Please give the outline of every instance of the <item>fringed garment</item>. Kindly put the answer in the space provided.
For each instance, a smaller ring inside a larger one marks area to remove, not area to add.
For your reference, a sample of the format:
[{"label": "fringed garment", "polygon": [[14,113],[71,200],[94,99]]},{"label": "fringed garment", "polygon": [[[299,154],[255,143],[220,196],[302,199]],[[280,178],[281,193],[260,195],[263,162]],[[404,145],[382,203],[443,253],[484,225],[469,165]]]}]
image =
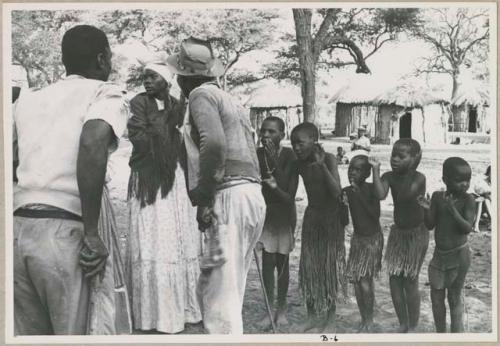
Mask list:
[{"label": "fringed garment", "polygon": [[183,330],[185,323],[198,323],[201,319],[201,313],[196,294],[196,287],[200,273],[199,262],[201,235],[196,224],[196,210],[188,199],[182,156],[181,134],[177,128],[182,119],[183,109],[177,101],[170,97],[164,105],[164,109],[160,109],[161,103],[143,93],[133,98],[130,103],[133,116],[128,122],[129,137],[134,147],[130,161],[131,171],[128,194],[129,204],[129,232],[127,254],[127,264],[129,285],[132,298],[133,321],[135,329],[148,330],[154,329],[166,333],[177,333]]},{"label": "fringed garment", "polygon": [[382,252],[383,248],[384,240],[382,232],[378,232],[370,236],[362,236],[355,233],[352,238],[347,266],[348,277],[353,281],[358,281],[363,277],[377,277],[381,269]]},{"label": "fringed garment", "polygon": [[428,247],[429,239],[429,232],[423,223],[422,225],[409,229],[399,229],[396,225],[392,225],[385,254],[385,259],[387,270],[390,275],[401,275],[410,278],[416,278],[420,270]]},{"label": "fringed garment", "polygon": [[346,267],[346,259],[344,239],[344,230],[340,223],[338,209],[332,208],[318,209],[308,206],[305,212],[302,229],[301,252],[299,272],[299,283],[302,293],[307,305],[319,313],[326,311],[337,301],[343,301],[347,294]]},{"label": "fringed garment", "polygon": [[131,168],[131,173],[128,188],[128,199],[135,197],[141,202],[141,207],[154,204],[159,190],[161,198],[165,198],[172,187],[176,174],[177,163],[179,163],[184,167],[181,134],[177,127],[181,123],[184,109],[175,98],[170,98],[165,102],[164,109],[159,110],[158,103],[154,98],[142,93],[133,98],[130,102],[131,110],[133,114],[127,124],[129,138],[133,145],[133,149],[129,164]]}]

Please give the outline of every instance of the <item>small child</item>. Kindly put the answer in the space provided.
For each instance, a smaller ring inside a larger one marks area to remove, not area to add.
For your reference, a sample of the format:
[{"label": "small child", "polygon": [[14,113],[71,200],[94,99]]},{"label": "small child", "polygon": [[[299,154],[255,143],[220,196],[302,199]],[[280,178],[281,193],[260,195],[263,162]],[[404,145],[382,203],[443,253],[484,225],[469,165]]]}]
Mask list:
[{"label": "small child", "polygon": [[418,324],[420,309],[420,296],[418,284],[418,277],[428,246],[429,234],[424,222],[424,214],[423,209],[417,201],[417,197],[425,193],[426,187],[426,180],[424,175],[416,170],[421,158],[421,151],[419,143],[413,139],[405,138],[395,142],[393,148],[390,161],[392,171],[386,172],[380,178],[380,162],[374,158],[370,158],[369,161],[373,168],[373,183],[378,199],[385,199],[390,188],[392,194],[394,206],[394,224],[391,229],[387,244],[385,255],[385,260],[390,278],[390,289],[393,302],[400,325],[399,333],[414,332]]},{"label": "small child", "polygon": [[431,289],[431,300],[436,332],[441,333],[446,333],[446,312],[445,299],[447,295],[450,310],[451,322],[451,333],[464,332],[463,315],[462,290],[465,282],[465,278],[470,265],[471,257],[469,246],[467,240],[467,234],[471,232],[473,228],[475,209],[475,202],[473,196],[467,193],[470,183],[472,170],[468,163],[461,158],[452,157],[445,160],[443,167],[443,180],[447,187],[446,191],[437,191],[433,193],[432,199],[420,197],[419,202],[425,211],[425,223],[428,229],[435,229],[435,241],[436,245],[433,257],[429,265],[428,272]]},{"label": "small child", "polygon": [[270,305],[274,304],[275,268],[278,273],[277,311],[274,319],[277,326],[286,325],[287,295],[289,283],[289,253],[293,250],[295,241],[294,235],[296,223],[295,197],[299,177],[292,173],[291,166],[296,158],[291,148],[281,146],[280,144],[285,135],[285,124],[281,118],[270,116],[263,121],[260,131],[261,142],[263,147],[258,147],[257,152],[263,184],[262,192],[267,205],[265,222],[260,241],[263,247],[262,256],[262,263],[264,284]]},{"label": "small child", "polygon": [[344,150],[343,147],[339,146],[337,149],[337,156],[336,154],[337,163],[338,165],[342,164],[346,164],[349,163],[349,159],[348,159]]},{"label": "small child", "polygon": [[354,229],[347,265],[347,274],[354,284],[356,299],[361,316],[361,323],[358,332],[371,332],[373,325],[374,293],[374,286],[373,277],[380,273],[383,245],[384,240],[379,220],[380,216],[380,199],[376,196],[373,184],[365,182],[371,171],[367,155],[358,155],[351,160],[348,170],[348,178],[351,185],[342,190],[346,195]]},{"label": "small child", "polygon": [[[297,157],[296,166],[296,171],[303,179],[308,199],[308,205],[305,211],[302,228],[301,251],[299,270],[299,283],[307,308],[307,320],[301,328],[303,332],[308,330],[335,331],[336,300],[342,296],[347,296],[347,289],[345,271],[345,257],[344,230],[340,223],[341,187],[335,156],[325,152],[318,143],[318,130],[313,123],[301,123],[292,130],[291,137],[292,147]],[[317,315],[327,312],[327,318],[323,319]]]}]

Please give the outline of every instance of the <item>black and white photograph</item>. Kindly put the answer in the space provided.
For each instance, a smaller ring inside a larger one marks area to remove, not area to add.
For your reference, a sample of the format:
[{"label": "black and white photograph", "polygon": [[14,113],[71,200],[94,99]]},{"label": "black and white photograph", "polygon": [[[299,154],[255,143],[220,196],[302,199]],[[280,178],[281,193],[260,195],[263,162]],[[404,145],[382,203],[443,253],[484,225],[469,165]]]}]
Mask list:
[{"label": "black and white photograph", "polygon": [[497,66],[497,3],[327,3],[3,3],[3,108],[5,187],[5,336],[8,343],[185,342],[264,342],[497,341]]}]

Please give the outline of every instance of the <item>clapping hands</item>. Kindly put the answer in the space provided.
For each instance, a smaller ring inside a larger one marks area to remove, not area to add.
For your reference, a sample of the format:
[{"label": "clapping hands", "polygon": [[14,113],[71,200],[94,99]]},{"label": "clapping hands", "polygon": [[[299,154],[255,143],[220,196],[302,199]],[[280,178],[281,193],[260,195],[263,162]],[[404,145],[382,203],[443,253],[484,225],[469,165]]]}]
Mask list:
[{"label": "clapping hands", "polygon": [[424,196],[425,195],[421,195],[417,197],[417,203],[423,208],[427,210],[429,210],[431,206],[431,200],[429,195],[428,193]]}]

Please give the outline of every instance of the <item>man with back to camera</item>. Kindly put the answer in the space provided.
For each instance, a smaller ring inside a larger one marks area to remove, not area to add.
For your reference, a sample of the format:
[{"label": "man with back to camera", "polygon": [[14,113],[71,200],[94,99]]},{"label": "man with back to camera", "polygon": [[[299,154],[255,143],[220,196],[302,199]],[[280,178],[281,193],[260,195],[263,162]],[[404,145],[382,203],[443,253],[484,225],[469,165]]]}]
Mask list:
[{"label": "man with back to camera", "polygon": [[220,60],[215,58],[209,42],[190,37],[181,43],[180,52],[169,57],[167,61],[178,76],[177,81],[185,97],[189,99],[188,118],[185,128],[185,141],[188,163],[188,193],[194,205],[198,206],[198,221],[201,231],[215,226],[221,237],[221,244],[226,262],[220,266],[201,272],[198,287],[198,293],[202,309],[204,326],[207,332],[213,334],[243,334],[242,309],[246,280],[252,257],[252,252],[260,236],[264,222],[266,207],[261,191],[259,166],[248,115],[217,83],[216,77],[222,75],[224,69]]},{"label": "man with back to camera", "polygon": [[106,35],[99,29],[86,25],[80,25],[67,30],[62,40],[62,60],[66,70],[66,77],[48,87],[23,92],[17,101],[14,117],[19,152],[18,183],[14,191],[14,314],[16,335],[81,335],[87,333],[87,314],[89,307],[89,279],[98,275],[102,281],[109,251],[97,231],[109,152],[116,149],[118,141],[126,126],[128,110],[122,91],[115,85],[107,82],[111,69],[111,51]]}]

